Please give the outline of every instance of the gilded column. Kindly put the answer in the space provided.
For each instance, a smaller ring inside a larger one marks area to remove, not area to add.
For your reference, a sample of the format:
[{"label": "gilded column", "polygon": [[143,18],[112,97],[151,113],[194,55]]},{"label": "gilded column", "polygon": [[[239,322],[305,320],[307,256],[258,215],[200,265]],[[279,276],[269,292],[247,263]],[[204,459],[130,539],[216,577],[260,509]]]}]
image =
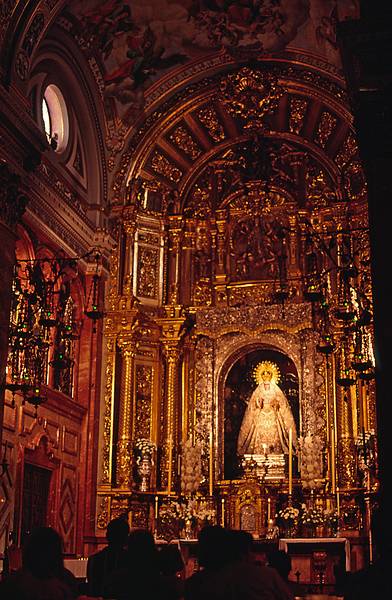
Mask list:
[{"label": "gilded column", "polygon": [[300,271],[297,258],[298,254],[298,237],[297,228],[298,228],[296,215],[289,215],[289,236],[288,240],[289,246],[289,261],[288,268],[289,274],[293,277],[300,276]]},{"label": "gilded column", "polygon": [[113,408],[115,380],[116,353],[115,350],[116,346],[115,335],[109,331],[107,326],[105,333],[107,337],[107,348],[105,380],[104,413],[103,438],[102,455],[102,465],[101,484],[106,486],[110,485],[112,479],[113,449]]},{"label": "gilded column", "polygon": [[192,266],[192,256],[195,244],[195,239],[194,222],[188,221],[185,226],[184,237],[182,249],[182,263],[181,280],[183,284],[181,291],[181,297],[180,299],[181,303],[188,305],[191,303],[191,296],[193,279]]},{"label": "gilded column", "polygon": [[164,467],[163,471],[166,471],[166,476],[162,478],[162,484],[166,484],[169,495],[175,485],[177,450],[179,440],[178,429],[178,405],[179,401],[178,392],[178,369],[180,353],[177,346],[170,342],[164,342],[164,350],[167,366],[165,392],[166,402],[166,410],[165,412],[166,420],[164,448]]},{"label": "gilded column", "polygon": [[179,302],[179,286],[180,280],[179,276],[180,264],[180,245],[182,234],[182,216],[174,215],[169,217],[169,245],[168,268],[168,304],[176,306]]},{"label": "gilded column", "polygon": [[331,388],[330,365],[329,355],[325,354],[325,392],[326,414],[326,439],[328,451],[327,460],[327,478],[330,483],[330,490],[333,495],[336,491],[335,469],[334,458],[335,455],[333,446],[334,440],[333,415],[333,404],[331,401]]},{"label": "gilded column", "polygon": [[134,242],[134,238],[136,226],[135,220],[136,216],[136,206],[129,206],[124,210],[123,217],[124,218],[123,225],[124,234],[125,238],[123,248],[123,280],[121,283],[121,293],[130,298],[132,295],[133,256]]},{"label": "gilded column", "polygon": [[223,282],[226,278],[226,266],[225,262],[226,254],[225,250],[226,244],[226,236],[227,214],[225,210],[216,210],[216,225],[217,231],[216,252],[217,256],[216,267],[216,278],[218,279],[222,278]]},{"label": "gilded column", "polygon": [[337,486],[339,485],[337,469],[337,445],[338,437],[337,396],[336,371],[336,361],[335,354],[332,354],[331,360],[332,360],[331,370],[332,374],[332,405],[331,428],[331,491],[335,495]]},{"label": "gilded column", "polygon": [[135,347],[133,340],[121,340],[119,343],[122,353],[121,383],[120,388],[119,411],[119,419],[117,449],[116,480],[117,486],[124,489],[130,489],[132,484],[132,406],[134,391],[133,372]]},{"label": "gilded column", "polygon": [[179,441],[179,429],[181,402],[178,386],[179,376],[180,342],[183,331],[183,326],[185,319],[181,314],[181,307],[165,307],[166,317],[157,320],[162,329],[161,343],[166,361],[166,372],[163,402],[161,406],[161,433],[160,437],[161,445],[161,486],[170,493],[175,485],[176,461],[178,455],[177,448]]},{"label": "gilded column", "polygon": [[215,245],[215,253],[216,257],[215,268],[215,282],[216,304],[227,304],[227,295],[226,284],[227,280],[226,267],[226,241],[227,219],[227,212],[224,210],[216,210],[216,224]]},{"label": "gilded column", "polygon": [[356,482],[355,445],[352,433],[352,414],[351,407],[352,403],[351,388],[339,388],[337,396],[337,435],[338,433],[337,446],[338,484],[340,488],[350,488],[355,486]]}]

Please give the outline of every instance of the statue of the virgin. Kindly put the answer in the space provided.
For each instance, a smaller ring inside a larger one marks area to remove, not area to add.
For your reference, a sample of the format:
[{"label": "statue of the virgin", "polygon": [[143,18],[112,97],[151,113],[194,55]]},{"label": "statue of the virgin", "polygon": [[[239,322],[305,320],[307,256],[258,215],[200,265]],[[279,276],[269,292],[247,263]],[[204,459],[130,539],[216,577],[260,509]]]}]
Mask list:
[{"label": "statue of the virgin", "polygon": [[254,372],[255,378],[258,383],[249,400],[240,429],[237,446],[237,455],[289,454],[289,431],[292,430],[292,443],[294,451],[297,445],[297,436],[294,418],[288,402],[283,392],[277,383],[279,372],[277,365],[270,361],[264,361],[256,367]]}]

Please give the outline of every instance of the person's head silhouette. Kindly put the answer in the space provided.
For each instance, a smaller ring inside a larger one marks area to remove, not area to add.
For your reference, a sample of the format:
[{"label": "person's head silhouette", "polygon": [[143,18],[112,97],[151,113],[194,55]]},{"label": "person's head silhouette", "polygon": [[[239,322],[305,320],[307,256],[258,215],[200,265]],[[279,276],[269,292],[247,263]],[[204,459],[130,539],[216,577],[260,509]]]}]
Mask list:
[{"label": "person's head silhouette", "polygon": [[219,526],[205,526],[200,532],[198,538],[198,556],[199,564],[206,569],[214,570],[218,569],[227,562],[229,546],[228,542],[229,540],[228,531]]},{"label": "person's head silhouette", "polygon": [[24,544],[22,556],[22,562],[23,568],[29,571],[35,576],[39,578],[51,577],[60,575],[63,568],[63,560],[62,539],[58,533],[53,529],[49,527],[41,527],[36,529],[29,535]]},{"label": "person's head silhouette", "polygon": [[282,550],[276,550],[269,553],[268,558],[268,562],[269,566],[274,567],[283,579],[287,580],[291,569],[291,558],[287,553]]},{"label": "person's head silhouette", "polygon": [[140,529],[131,531],[128,537],[128,560],[131,567],[136,568],[146,568],[149,570],[154,572],[158,570],[158,554],[152,533],[147,530]]},{"label": "person's head silhouette", "polygon": [[125,547],[128,538],[129,532],[129,526],[127,521],[123,518],[119,517],[110,521],[107,527],[106,534],[107,539],[109,547],[121,548]]},{"label": "person's head silhouette", "polygon": [[373,541],[380,556],[392,555],[392,527],[389,512],[389,510],[382,505],[373,510],[371,524],[371,528],[373,536]]}]

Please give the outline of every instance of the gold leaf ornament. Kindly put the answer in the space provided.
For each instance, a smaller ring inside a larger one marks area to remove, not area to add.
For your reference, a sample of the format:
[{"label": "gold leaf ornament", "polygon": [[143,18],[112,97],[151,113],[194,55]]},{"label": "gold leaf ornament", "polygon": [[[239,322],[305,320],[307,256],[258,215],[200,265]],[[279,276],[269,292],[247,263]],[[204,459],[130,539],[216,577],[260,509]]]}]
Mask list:
[{"label": "gold leaf ornament", "polygon": [[256,365],[253,371],[253,377],[255,381],[258,385],[264,381],[270,381],[274,383],[278,384],[281,379],[281,375],[280,370],[278,366],[275,362],[269,361],[262,361]]}]

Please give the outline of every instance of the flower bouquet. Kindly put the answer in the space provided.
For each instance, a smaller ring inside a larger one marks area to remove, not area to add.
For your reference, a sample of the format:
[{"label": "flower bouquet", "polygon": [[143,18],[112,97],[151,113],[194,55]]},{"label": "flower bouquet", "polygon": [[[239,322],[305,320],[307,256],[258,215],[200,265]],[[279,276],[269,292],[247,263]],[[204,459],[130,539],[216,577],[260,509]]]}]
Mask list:
[{"label": "flower bouquet", "polygon": [[145,438],[139,438],[135,443],[135,449],[139,457],[146,456],[152,457],[153,454],[156,447],[154,443],[150,440]]},{"label": "flower bouquet", "polygon": [[335,510],[327,510],[325,511],[324,512],[324,523],[328,530],[328,534],[332,537],[336,537],[339,527],[339,516],[337,511]]},{"label": "flower bouquet", "polygon": [[299,509],[289,505],[279,510],[276,516],[276,520],[280,530],[283,535],[287,537],[294,537],[298,525]]},{"label": "flower bouquet", "polygon": [[136,441],[135,446],[137,472],[140,482],[139,490],[145,492],[149,490],[149,489],[153,463],[153,455],[155,448],[155,444],[148,439],[141,438]]},{"label": "flower bouquet", "polygon": [[179,532],[180,526],[179,522],[177,509],[174,503],[170,502],[162,504],[159,510],[159,515],[158,519],[157,526],[158,537],[170,541],[179,537]]},{"label": "flower bouquet", "polygon": [[202,526],[211,525],[215,523],[216,517],[216,510],[210,506],[208,501],[203,499],[199,500],[196,515],[199,522]]},{"label": "flower bouquet", "polygon": [[180,528],[184,533],[184,537],[187,539],[191,539],[194,535],[197,523],[197,504],[195,499],[189,499],[181,502],[175,502],[174,505],[179,522]]},{"label": "flower bouquet", "polygon": [[304,504],[300,518],[300,522],[302,529],[302,534],[306,537],[312,537],[316,536],[317,531],[321,529],[325,522],[325,518],[323,510],[319,507],[315,507],[307,508]]}]

